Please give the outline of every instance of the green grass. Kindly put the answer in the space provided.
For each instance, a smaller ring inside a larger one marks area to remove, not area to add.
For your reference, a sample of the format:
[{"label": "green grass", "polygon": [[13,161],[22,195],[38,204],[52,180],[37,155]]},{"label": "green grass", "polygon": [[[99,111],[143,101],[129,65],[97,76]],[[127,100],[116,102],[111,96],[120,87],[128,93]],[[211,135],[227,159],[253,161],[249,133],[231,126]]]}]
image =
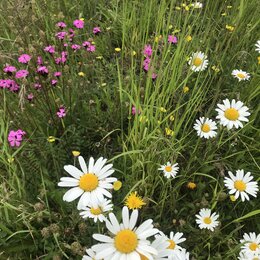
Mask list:
[{"label": "green grass", "polygon": [[[17,60],[18,55],[25,52],[34,56],[41,55],[54,72],[58,67],[42,49],[49,44],[60,45],[54,36],[56,31],[55,24],[62,19],[69,25],[78,17],[85,17],[86,28],[82,34],[77,34],[75,38],[78,43],[87,40],[93,27],[99,24],[102,34],[94,37],[96,52],[92,54],[81,52],[69,54],[68,62],[62,69],[63,76],[56,87],[51,87],[46,79],[40,79],[43,86],[41,93],[31,88],[36,79],[31,76],[23,82],[22,89],[17,95],[0,89],[1,130],[0,137],[0,259],[81,259],[84,249],[95,243],[91,236],[94,232],[106,232],[104,225],[97,226],[90,220],[84,221],[78,214],[75,203],[66,203],[61,199],[66,189],[56,186],[61,176],[65,176],[63,165],[77,163],[71,154],[72,150],[79,150],[84,158],[104,156],[113,162],[117,178],[123,182],[122,191],[113,193],[115,212],[119,214],[125,197],[133,190],[145,198],[147,205],[140,210],[141,221],[151,217],[158,227],[168,235],[170,231],[183,232],[187,240],[182,244],[195,259],[236,259],[240,249],[239,242],[245,232],[260,232],[259,199],[255,198],[247,202],[230,202],[223,180],[228,171],[243,169],[252,173],[255,180],[259,181],[259,99],[260,81],[259,66],[254,45],[260,36],[259,6],[256,1],[205,1],[203,9],[176,10],[176,6],[181,6],[181,2],[167,0],[119,1],[87,1],[51,0],[26,2],[21,0],[14,3],[0,3],[0,53],[1,69],[6,62],[23,69]],[[219,126],[217,138],[207,140],[199,138],[193,128],[195,120],[201,116],[216,118],[216,105],[226,98],[240,100],[251,110],[250,121],[242,129],[229,131]],[[213,232],[200,231],[195,222],[195,216],[201,207],[207,207],[219,213],[221,225]],[[187,59],[195,51],[202,51],[208,55],[209,65],[205,71],[194,73],[189,70]],[[152,82],[150,73],[146,74],[142,69],[143,55],[142,50],[146,44],[152,44],[154,54],[152,62],[158,75],[156,80]],[[27,132],[26,141],[18,148],[11,148],[7,142],[8,131],[20,128]],[[175,179],[167,180],[157,169],[168,161],[179,162],[180,170]],[[231,76],[232,69],[243,69],[251,74],[250,81],[239,82]],[[162,45],[154,40],[161,35],[164,40],[175,31],[178,41],[177,45]],[[59,105],[65,105],[68,112],[62,122],[56,114]],[[132,104],[141,112],[141,116],[132,116],[131,111]],[[189,190],[186,186],[190,180],[198,184],[195,190]],[[34,92],[35,98],[31,104],[26,99],[26,94]],[[174,130],[173,136],[166,136],[165,127]],[[57,141],[50,143],[46,140],[50,136],[55,136]],[[236,27],[233,32],[226,30],[226,24]],[[212,70],[211,66],[218,66],[220,73]],[[183,93],[184,86],[189,86],[189,92]],[[85,77],[77,76],[80,71],[85,72]],[[120,53],[114,52],[116,47],[122,48]],[[191,42],[185,40],[188,35],[192,36]],[[165,107],[166,112],[161,112],[160,107]],[[0,71],[0,78],[6,77]]]}]

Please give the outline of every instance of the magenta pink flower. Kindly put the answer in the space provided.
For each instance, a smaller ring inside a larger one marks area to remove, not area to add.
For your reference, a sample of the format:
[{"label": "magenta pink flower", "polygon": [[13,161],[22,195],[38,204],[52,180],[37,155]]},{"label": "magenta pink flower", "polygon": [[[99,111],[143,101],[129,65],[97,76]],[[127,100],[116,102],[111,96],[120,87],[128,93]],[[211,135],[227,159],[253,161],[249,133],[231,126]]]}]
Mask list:
[{"label": "magenta pink flower", "polygon": [[82,20],[75,20],[73,23],[73,24],[76,28],[81,29],[84,27],[84,21]]},{"label": "magenta pink flower", "polygon": [[23,137],[26,133],[20,129],[16,131],[12,130],[9,132],[8,139],[9,143],[11,146],[12,147],[17,146],[15,147],[19,147],[22,141]]},{"label": "magenta pink flower", "polygon": [[55,86],[58,82],[58,80],[54,79],[51,80],[51,85]]},{"label": "magenta pink flower", "polygon": [[[132,115],[136,115],[136,111],[137,113],[136,108],[135,106],[132,106]],[[141,114],[141,112],[142,111],[138,110],[138,114]]]},{"label": "magenta pink flower", "polygon": [[40,83],[36,83],[35,82],[34,87],[36,90],[40,90],[42,87]]},{"label": "magenta pink flower", "polygon": [[151,57],[152,53],[152,49],[151,45],[145,45],[145,47],[143,53],[146,57]]},{"label": "magenta pink flower", "polygon": [[94,27],[93,29],[93,33],[96,34],[102,33],[101,32],[101,31],[100,27]]},{"label": "magenta pink flower", "polygon": [[33,93],[30,93],[30,95],[29,93],[27,97],[28,101],[32,101],[34,97]]},{"label": "magenta pink flower", "polygon": [[89,45],[91,46],[87,47],[87,51],[90,52],[95,52],[96,48],[95,45]]},{"label": "magenta pink flower", "polygon": [[57,23],[56,26],[60,28],[61,28],[61,29],[66,27],[66,24],[63,22],[61,21]]},{"label": "magenta pink flower", "polygon": [[43,60],[41,56],[38,56],[37,59],[37,63],[38,65],[42,65],[43,64]]},{"label": "magenta pink flower", "polygon": [[3,71],[8,74],[11,74],[16,71],[16,67],[8,65],[4,67]]},{"label": "magenta pink flower", "polygon": [[80,45],[76,44],[72,44],[71,47],[74,51],[78,50],[82,47]]},{"label": "magenta pink flower", "polygon": [[37,68],[37,72],[42,75],[47,75],[48,73],[48,68],[45,66],[41,66]]},{"label": "magenta pink flower", "polygon": [[86,41],[82,43],[83,48],[84,47],[87,47],[91,45],[92,44],[88,41]]},{"label": "magenta pink flower", "polygon": [[152,78],[154,81],[157,77],[157,74],[156,73],[152,73]]},{"label": "magenta pink flower", "polygon": [[26,54],[22,54],[18,59],[19,62],[22,63],[26,64],[30,61],[31,57],[30,55]]},{"label": "magenta pink flower", "polygon": [[66,116],[66,112],[65,107],[62,106],[58,109],[60,110],[56,113],[59,118],[62,118]]},{"label": "magenta pink flower", "polygon": [[61,62],[64,63],[66,62],[68,53],[64,51],[62,51],[61,56]]},{"label": "magenta pink flower", "polygon": [[168,42],[174,44],[176,44],[178,41],[177,37],[172,35],[169,35],[168,38]]},{"label": "magenta pink flower", "polygon": [[20,86],[13,80],[9,79],[3,80],[5,79],[1,79],[0,82],[0,88],[4,88],[8,89],[12,92],[18,92],[20,88]]},{"label": "magenta pink flower", "polygon": [[44,51],[45,51],[51,54],[55,53],[55,46],[50,45],[46,47],[45,46]]},{"label": "magenta pink flower", "polygon": [[54,76],[56,77],[60,77],[62,74],[62,73],[58,71],[59,72],[54,72]]},{"label": "magenta pink flower", "polygon": [[67,34],[67,32],[57,32],[59,33],[55,33],[57,34],[55,35],[58,39],[63,40]]},{"label": "magenta pink flower", "polygon": [[17,70],[15,77],[18,78],[24,78],[28,76],[29,72],[26,70],[19,70],[18,72]]}]

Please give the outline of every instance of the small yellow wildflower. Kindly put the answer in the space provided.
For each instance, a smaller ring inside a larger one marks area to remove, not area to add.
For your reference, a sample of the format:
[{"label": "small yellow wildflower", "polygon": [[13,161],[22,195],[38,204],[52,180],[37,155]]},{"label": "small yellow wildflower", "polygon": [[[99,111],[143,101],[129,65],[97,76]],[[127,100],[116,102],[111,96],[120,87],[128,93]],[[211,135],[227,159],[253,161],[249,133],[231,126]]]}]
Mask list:
[{"label": "small yellow wildflower", "polygon": [[81,21],[84,21],[84,18],[80,18]]},{"label": "small yellow wildflower", "polygon": [[213,70],[217,73],[221,70],[216,66],[214,66],[216,65],[212,66],[212,70]]},{"label": "small yellow wildflower", "polygon": [[184,86],[183,89],[184,94],[185,93],[189,92],[189,87],[188,86]]},{"label": "small yellow wildflower", "polygon": [[161,121],[159,120],[156,122],[159,124],[161,124]]},{"label": "small yellow wildflower", "polygon": [[122,186],[122,182],[120,181],[115,181],[113,184],[113,189],[116,191],[120,190]]},{"label": "small yellow wildflower", "polygon": [[258,59],[258,64],[260,64],[260,56],[256,59]]},{"label": "small yellow wildflower", "polygon": [[148,122],[148,118],[147,120],[146,116],[140,116],[139,121],[139,122],[143,123],[141,122]]},{"label": "small yellow wildflower", "polygon": [[137,192],[133,192],[126,198],[125,203],[125,205],[130,209],[140,209],[146,204],[141,197],[137,195]]},{"label": "small yellow wildflower", "polygon": [[157,36],[155,38],[155,42],[158,43],[160,39],[161,40],[162,39],[162,35]]},{"label": "small yellow wildflower", "polygon": [[197,187],[196,183],[192,182],[188,182],[187,187],[188,188],[192,190],[193,190]]},{"label": "small yellow wildflower", "polygon": [[186,38],[186,41],[189,42],[192,40],[192,36],[188,35]]},{"label": "small yellow wildflower", "polygon": [[160,107],[160,111],[164,113],[168,111],[163,107]]},{"label": "small yellow wildflower", "polygon": [[230,199],[233,203],[234,201],[235,203],[236,199],[234,195],[230,195]]},{"label": "small yellow wildflower", "polygon": [[187,5],[184,3],[182,3],[181,6],[185,8]]},{"label": "small yellow wildflower", "polygon": [[169,25],[169,29],[170,31],[173,27],[173,25]]},{"label": "small yellow wildflower", "polygon": [[84,77],[85,75],[85,73],[84,72],[79,72],[78,74],[80,77]]},{"label": "small yellow wildflower", "polygon": [[118,47],[116,48],[115,49],[116,52],[120,52],[121,50],[122,49]]},{"label": "small yellow wildflower", "polygon": [[220,15],[225,16],[227,15],[227,13],[223,13]]},{"label": "small yellow wildflower", "polygon": [[177,10],[181,10],[181,7],[177,6],[174,8]]},{"label": "small yellow wildflower", "polygon": [[171,120],[169,121],[174,121],[175,118],[172,114],[169,119]]},{"label": "small yellow wildflower", "polygon": [[132,56],[135,56],[137,54],[136,51],[132,51]]},{"label": "small yellow wildflower", "polygon": [[165,128],[166,135],[169,136],[173,136],[174,135],[174,131],[169,128]]},{"label": "small yellow wildflower", "polygon": [[190,7],[189,9],[189,6],[185,6],[185,10],[188,11],[189,11]]},{"label": "small yellow wildflower", "polygon": [[226,29],[230,31],[230,32],[234,31],[235,27],[234,27],[230,25],[226,25]]},{"label": "small yellow wildflower", "polygon": [[8,162],[11,163],[15,160],[14,159],[13,157],[9,158],[8,157]]},{"label": "small yellow wildflower", "polygon": [[93,41],[90,43],[93,45],[95,45],[95,42]]},{"label": "small yellow wildflower", "polygon": [[72,151],[72,153],[74,157],[78,157],[80,155],[80,151]]},{"label": "small yellow wildflower", "polygon": [[48,142],[50,143],[55,142],[56,138],[53,136],[49,136],[47,139]]},{"label": "small yellow wildflower", "polygon": [[231,9],[233,7],[230,5],[226,7],[229,9]]}]

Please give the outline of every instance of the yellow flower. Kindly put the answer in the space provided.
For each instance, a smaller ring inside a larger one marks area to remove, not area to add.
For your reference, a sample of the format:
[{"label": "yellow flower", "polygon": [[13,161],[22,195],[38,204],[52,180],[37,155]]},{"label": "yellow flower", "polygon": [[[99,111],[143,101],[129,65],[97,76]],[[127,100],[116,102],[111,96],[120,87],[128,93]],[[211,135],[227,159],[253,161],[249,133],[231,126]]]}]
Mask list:
[{"label": "yellow flower", "polygon": [[234,31],[235,27],[234,27],[230,25],[226,25],[226,29],[230,31],[230,32]]},{"label": "yellow flower", "polygon": [[80,151],[72,151],[73,156],[76,157],[80,155]]},{"label": "yellow flower", "polygon": [[84,18],[80,18],[81,21],[84,21]]},{"label": "yellow flower", "polygon": [[157,36],[155,38],[155,42],[158,43],[160,39],[161,40],[162,39],[162,35]]},{"label": "yellow flower", "polygon": [[187,5],[184,3],[181,4],[182,7],[186,7]]},{"label": "yellow flower", "polygon": [[113,184],[113,189],[116,191],[120,190],[122,186],[122,182],[120,181],[115,181]]},{"label": "yellow flower", "polygon": [[95,42],[93,41],[90,43],[93,45],[95,45]]},{"label": "yellow flower", "polygon": [[177,6],[174,8],[177,10],[181,10],[181,7]]},{"label": "yellow flower", "polygon": [[148,118],[147,120],[146,116],[140,116],[139,122],[148,122]]},{"label": "yellow flower", "polygon": [[166,135],[169,136],[173,136],[174,135],[174,131],[169,128],[165,128]]},{"label": "yellow flower", "polygon": [[85,73],[84,72],[79,72],[78,74],[80,77],[84,77],[85,75]]},{"label": "yellow flower", "polygon": [[234,195],[230,195],[230,199],[233,203],[234,201],[235,203],[236,199]]},{"label": "yellow flower", "polygon": [[227,13],[223,13],[220,15],[225,16],[227,15]]},{"label": "yellow flower", "polygon": [[186,41],[189,42],[192,40],[192,36],[188,35],[186,38]]},{"label": "yellow flower", "polygon": [[197,187],[196,183],[192,182],[188,182],[187,187],[188,188],[192,190],[193,190]]},{"label": "yellow flower", "polygon": [[132,56],[135,56],[136,55],[136,51],[132,51]]},{"label": "yellow flower", "polygon": [[47,139],[48,142],[50,143],[55,142],[56,138],[53,136],[49,136]]},{"label": "yellow flower", "polygon": [[226,7],[229,9],[231,9],[233,7],[230,5]]},{"label": "yellow flower", "polygon": [[256,59],[258,59],[258,64],[260,64],[260,56]]},{"label": "yellow flower", "polygon": [[161,124],[161,121],[159,120],[156,122],[159,124]]},{"label": "yellow flower", "polygon": [[11,157],[9,159],[8,157],[8,162],[11,163],[15,160],[13,159],[15,158]]},{"label": "yellow flower", "polygon": [[168,111],[163,107],[160,107],[160,111],[164,113]]},{"label": "yellow flower", "polygon": [[190,7],[189,9],[189,6],[185,6],[185,10],[188,11],[189,11]]},{"label": "yellow flower", "polygon": [[169,121],[174,121],[174,119],[175,119],[173,115],[171,115],[169,119],[171,120]]},{"label": "yellow flower", "polygon": [[169,29],[170,31],[173,27],[173,25],[169,25]]},{"label": "yellow flower", "polygon": [[121,50],[122,49],[118,47],[116,48],[115,49],[116,52],[120,52]]},{"label": "yellow flower", "polygon": [[130,209],[141,209],[143,205],[145,205],[146,204],[141,197],[137,195],[137,192],[133,192],[126,198],[125,203],[125,205]]},{"label": "yellow flower", "polygon": [[212,70],[213,70],[217,73],[221,70],[216,66],[214,66],[216,65],[212,66]]},{"label": "yellow flower", "polygon": [[189,91],[189,87],[188,86],[184,86],[183,88],[183,92],[186,93]]}]

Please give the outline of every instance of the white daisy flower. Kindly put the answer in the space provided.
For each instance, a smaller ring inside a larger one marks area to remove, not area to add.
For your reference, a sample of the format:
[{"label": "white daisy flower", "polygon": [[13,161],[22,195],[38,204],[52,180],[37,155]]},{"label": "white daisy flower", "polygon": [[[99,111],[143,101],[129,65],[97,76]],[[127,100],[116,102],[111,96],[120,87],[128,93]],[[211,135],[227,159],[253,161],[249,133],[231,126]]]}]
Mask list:
[{"label": "white daisy flower", "polygon": [[200,117],[199,120],[197,119],[195,124],[194,125],[194,129],[196,130],[199,137],[203,137],[207,139],[214,137],[218,134],[217,133],[216,131],[213,131],[217,129],[216,123],[212,120],[208,118]]},{"label": "white daisy flower", "polygon": [[203,7],[203,4],[200,2],[194,2],[196,3],[191,3],[191,6],[196,9],[199,9]]},{"label": "white daisy flower", "polygon": [[255,254],[260,254],[260,234],[256,235],[256,233],[254,232],[250,232],[249,234],[245,233],[243,236],[243,240],[242,238],[239,243],[244,244],[241,248],[241,252]]},{"label": "white daisy flower", "polygon": [[174,253],[174,254],[173,258],[169,258],[169,259],[174,260],[189,260],[189,252],[186,251],[186,249],[182,248],[180,250],[176,250]]},{"label": "white daisy flower", "polygon": [[97,203],[90,201],[88,205],[89,206],[82,207],[83,212],[80,212],[80,215],[84,218],[93,218],[95,223],[96,223],[98,219],[101,223],[102,222],[107,219],[106,218],[104,214],[105,213],[113,210],[113,205],[111,202],[111,200],[108,200],[104,198],[102,201],[98,201],[98,203]]},{"label": "white daisy flower", "polygon": [[247,172],[244,176],[244,170],[238,170],[237,169],[235,177],[232,172],[228,172],[230,178],[226,177],[225,178],[224,182],[226,187],[230,190],[228,194],[235,194],[235,197],[237,200],[240,195],[242,201],[249,200],[249,198],[248,194],[254,197],[257,197],[257,193],[259,189],[258,186],[257,182],[253,181],[250,181],[254,178],[252,177],[250,172]]},{"label": "white daisy flower", "polygon": [[219,216],[215,213],[211,214],[211,209],[202,208],[199,213],[200,214],[196,215],[196,223],[198,224],[200,229],[208,229],[212,231],[218,226],[219,222],[217,220]]},{"label": "white daisy flower", "polygon": [[96,252],[96,256],[98,259],[111,260],[127,259],[128,260],[141,260],[141,256],[147,257],[149,259],[153,259],[153,255],[159,255],[156,249],[150,245],[150,243],[146,238],[153,236],[158,233],[158,229],[155,229],[152,224],[153,220],[149,219],[142,223],[139,227],[135,227],[137,222],[138,214],[138,210],[133,210],[131,215],[129,215],[129,209],[125,206],[122,210],[122,223],[120,224],[113,213],[109,213],[109,220],[106,220],[106,226],[108,230],[112,233],[111,237],[106,235],[98,234],[94,234],[93,238],[100,242],[102,242],[91,247]]},{"label": "white daisy flower", "polygon": [[89,255],[84,255],[82,259],[83,260],[101,260],[97,258],[96,259],[96,255],[95,252],[91,249],[86,249],[86,253]]},{"label": "white daisy flower", "polygon": [[239,255],[238,260],[260,260],[260,253],[245,252],[241,251]]},{"label": "white daisy flower", "polygon": [[243,127],[243,125],[241,121],[248,122],[248,118],[247,118],[250,114],[248,111],[248,107],[244,106],[243,107],[243,102],[239,101],[236,102],[234,99],[230,102],[227,98],[222,102],[225,104],[217,104],[218,108],[215,110],[218,112],[218,116],[216,118],[220,120],[220,124],[227,127],[230,130],[234,125],[235,127],[236,128]]},{"label": "white daisy flower", "polygon": [[177,173],[178,173],[179,167],[178,168],[178,163],[173,164],[173,165],[169,162],[168,161],[166,165],[161,165],[161,167],[157,169],[160,170],[162,170],[164,174],[165,177],[168,178],[172,177],[175,178]]},{"label": "white daisy flower", "polygon": [[256,49],[255,49],[259,54],[260,52],[260,40],[258,40],[256,44],[255,43]]},{"label": "white daisy flower", "polygon": [[250,74],[242,70],[236,70],[238,69],[232,71],[232,73],[233,77],[238,79],[239,81],[240,83],[240,81],[249,80],[250,76]]},{"label": "white daisy flower", "polygon": [[80,197],[77,207],[79,209],[87,205],[91,202],[96,203],[103,200],[104,196],[111,198],[112,196],[108,189],[113,189],[113,183],[118,179],[109,176],[115,172],[112,168],[114,166],[111,164],[104,166],[107,160],[101,157],[94,163],[94,159],[91,157],[89,160],[88,168],[82,156],[79,156],[78,158],[81,170],[72,165],[68,165],[64,166],[65,171],[66,171],[74,178],[68,177],[62,177],[59,182],[57,186],[64,187],[73,187],[64,194],[63,200],[69,202],[73,201],[79,197]]},{"label": "white daisy flower", "polygon": [[[158,255],[157,256],[153,256],[152,260],[161,260],[168,259],[169,255],[171,254],[171,250],[167,248],[170,246],[170,242],[169,242],[167,237],[164,235],[165,236],[159,235],[158,234],[155,238],[155,239],[151,244],[151,246],[155,248],[158,253]],[[149,259],[143,256],[142,255],[141,260],[145,260]]]},{"label": "white daisy flower", "polygon": [[196,52],[192,54],[192,55],[189,59],[188,64],[191,66],[191,70],[196,71],[194,72],[201,71],[202,71],[206,69],[208,65],[208,62],[207,57],[204,53],[200,52]]}]

